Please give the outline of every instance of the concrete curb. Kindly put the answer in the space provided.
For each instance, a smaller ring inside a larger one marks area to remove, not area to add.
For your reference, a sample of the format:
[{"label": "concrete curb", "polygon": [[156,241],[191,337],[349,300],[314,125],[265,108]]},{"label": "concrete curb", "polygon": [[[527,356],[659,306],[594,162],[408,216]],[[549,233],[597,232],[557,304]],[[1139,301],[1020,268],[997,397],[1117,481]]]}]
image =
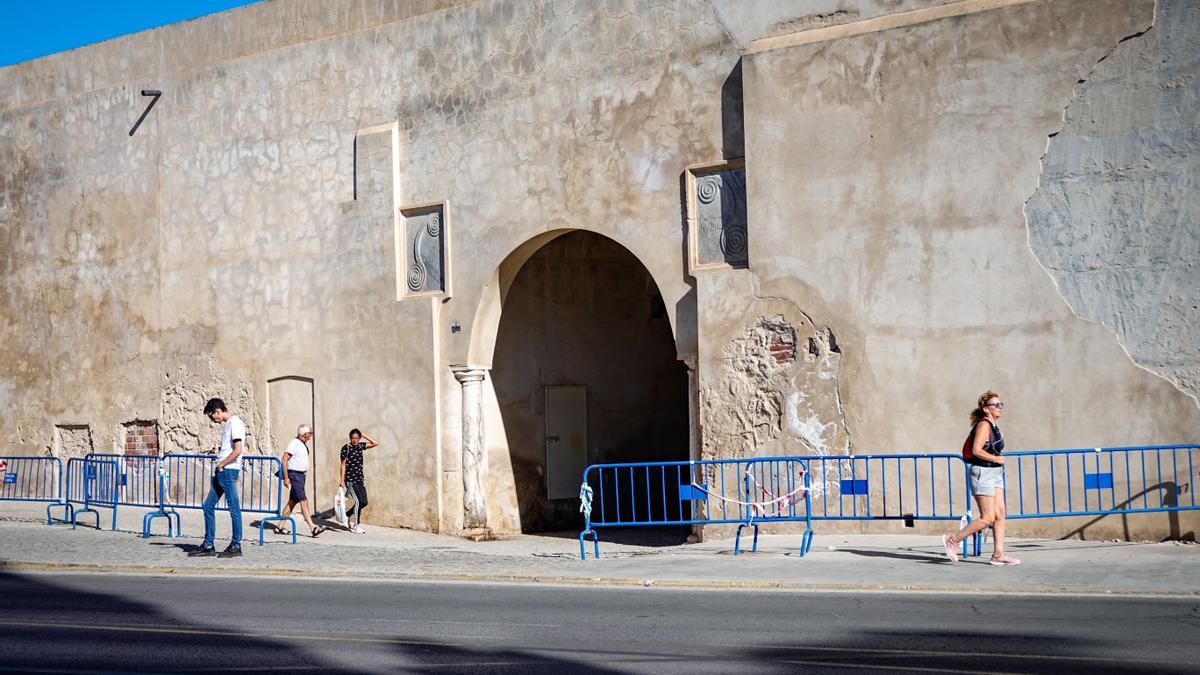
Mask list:
[{"label": "concrete curb", "polygon": [[[1200,589],[1192,592],[1134,590],[1109,590],[1099,591],[1062,587],[1025,587],[1013,589],[946,584],[844,584],[798,583],[782,581],[662,579],[646,580],[621,577],[576,577],[533,575],[487,574],[377,574],[367,573],[354,579],[432,582],[458,582],[609,587],[656,587],[676,589],[746,590],[774,590],[786,592],[853,592],[928,593],[967,593],[993,595],[1065,595],[1105,597],[1142,596],[1191,598],[1200,597]],[[45,563],[0,561],[0,572],[25,572],[210,576],[322,578],[321,574],[309,570],[221,566],[205,567],[186,567],[68,563]]]}]

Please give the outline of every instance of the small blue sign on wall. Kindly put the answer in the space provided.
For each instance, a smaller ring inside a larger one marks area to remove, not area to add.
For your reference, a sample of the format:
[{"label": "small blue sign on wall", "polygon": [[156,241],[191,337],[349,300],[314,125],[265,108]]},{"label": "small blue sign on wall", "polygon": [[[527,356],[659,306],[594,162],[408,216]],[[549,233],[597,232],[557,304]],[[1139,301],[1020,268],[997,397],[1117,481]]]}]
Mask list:
[{"label": "small blue sign on wall", "polygon": [[4,484],[15,484],[17,481],[17,473],[12,473],[6,472],[4,475]]}]

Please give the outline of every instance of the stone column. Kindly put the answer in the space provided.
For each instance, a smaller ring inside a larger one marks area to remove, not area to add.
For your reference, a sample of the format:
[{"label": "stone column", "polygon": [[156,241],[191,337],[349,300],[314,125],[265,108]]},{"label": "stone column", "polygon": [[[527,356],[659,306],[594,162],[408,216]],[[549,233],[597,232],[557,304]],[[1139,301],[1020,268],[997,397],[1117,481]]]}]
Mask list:
[{"label": "stone column", "polygon": [[484,441],[482,397],[482,382],[487,374],[484,369],[461,366],[452,366],[452,370],[462,389],[462,457],[461,464],[464,491],[463,500],[465,530],[487,528],[487,515],[483,484],[484,460]]},{"label": "stone column", "polygon": [[[688,353],[678,356],[680,360],[687,366],[688,374],[689,460],[696,461],[701,459],[701,432],[699,416],[700,400],[697,353]],[[703,541],[703,525],[696,524],[692,526],[692,535],[688,540]],[[694,501],[695,508],[703,509],[704,513],[699,515],[707,515],[707,504],[703,505]]]}]

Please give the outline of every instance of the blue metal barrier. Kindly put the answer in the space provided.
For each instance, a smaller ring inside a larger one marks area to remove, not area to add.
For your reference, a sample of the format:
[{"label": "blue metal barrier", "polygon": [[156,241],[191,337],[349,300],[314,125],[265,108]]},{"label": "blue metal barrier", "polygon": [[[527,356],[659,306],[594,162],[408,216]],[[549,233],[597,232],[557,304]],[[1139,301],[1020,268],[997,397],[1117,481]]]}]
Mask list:
[{"label": "blue metal barrier", "polygon": [[1004,452],[1006,518],[1010,520],[1055,517],[1120,515],[1200,510],[1200,505],[1193,482],[1200,467],[1200,445],[1163,445],[1080,449]]},{"label": "blue metal barrier", "polygon": [[[47,524],[73,522],[74,509],[73,504],[83,502],[84,498],[82,478],[83,472],[84,459],[80,457],[73,457],[68,459],[62,483],[61,499],[58,503],[47,505]],[[53,518],[53,508],[63,508],[63,518]]]},{"label": "blue metal barrier", "polygon": [[[812,456],[806,458],[811,471],[812,520],[900,520],[909,523],[920,520],[958,521],[964,526],[971,521],[973,503],[967,480],[967,467],[960,454],[864,454],[866,455]],[[967,555],[967,543],[962,543],[963,556]]]},{"label": "blue metal barrier", "polygon": [[[99,528],[99,515],[95,507],[112,508],[112,529],[117,529],[117,510],[122,506],[152,508],[143,517],[142,537],[149,537],[154,519],[167,518],[168,536],[177,537],[183,533],[178,509],[201,509],[209,492],[216,461],[215,455],[186,454],[150,455],[114,455],[92,453],[83,458],[73,458],[68,461],[65,496],[61,506],[65,507],[63,521],[69,516],[73,527],[77,526],[78,514],[95,512]],[[281,515],[284,502],[282,477],[279,471],[282,465],[278,457],[243,455],[239,489],[242,513],[266,514],[259,522],[259,545],[265,543],[264,530],[268,522],[287,522],[291,524],[293,545],[298,542],[294,517]],[[229,510],[222,500],[219,510]],[[48,510],[48,522],[55,521]],[[74,509],[73,504],[81,504],[82,508]]]},{"label": "blue metal barrier", "polygon": [[51,502],[58,503],[62,501],[62,484],[63,474],[61,460],[56,457],[34,456],[0,456],[0,500],[5,501]]},{"label": "blue metal barrier", "polygon": [[808,472],[805,458],[784,457],[749,459],[607,464],[591,465],[585,469],[581,489],[582,510],[586,526],[579,536],[581,557],[586,560],[586,537],[592,535],[595,558],[599,556],[597,527],[711,524],[739,524],[733,554],[740,554],[740,534],[746,526],[754,529],[753,550],[757,550],[758,522],[805,522],[806,529],[801,545],[801,556],[808,551],[812,536],[808,491]]},{"label": "blue metal barrier", "polygon": [[[932,520],[970,522],[974,505],[967,479],[968,467],[959,454],[868,454],[837,456],[815,456],[709,461],[592,465],[585,470],[581,493],[586,529],[580,534],[581,556],[586,559],[585,536],[594,535],[595,555],[599,555],[594,527],[739,523],[736,554],[742,529],[763,521],[802,520],[809,524],[802,545],[802,554],[812,545],[811,521],[862,520]],[[1005,502],[1008,519],[1119,515],[1200,510],[1200,503],[1193,481],[1200,477],[1200,445],[1148,446],[1005,452]],[[772,508],[761,501],[786,493],[797,484],[796,475],[803,475],[803,500],[794,498],[781,513],[763,513]],[[973,536],[973,547],[962,541],[963,555],[981,555],[982,533]]]},{"label": "blue metal barrier", "polygon": [[[95,458],[86,455],[79,464],[73,464],[74,460],[69,461],[69,467],[74,470],[68,477],[69,481],[76,481],[78,486],[79,502],[83,507],[72,511],[71,522],[73,530],[77,527],[79,514],[92,512],[96,517],[96,528],[100,528],[100,515],[93,506],[112,509],[112,530],[117,528],[117,508],[119,504],[120,469],[116,460]],[[68,501],[76,490],[68,489]]]},{"label": "blue metal barrier", "polygon": [[[242,468],[239,483],[239,495],[242,513],[266,514],[259,521],[259,544],[263,545],[266,524],[270,522],[287,522],[291,525],[292,543],[297,543],[296,524],[292,516],[282,516],[282,510],[285,503],[281,473],[282,464],[278,457],[243,455],[241,459]],[[188,509],[201,509],[211,487],[211,481],[217,460],[215,455],[189,454],[170,454],[163,457],[164,482],[161,491],[163,508]],[[227,510],[223,499],[219,510]]]},{"label": "blue metal barrier", "polygon": [[[142,537],[150,537],[153,520],[162,517],[167,519],[168,536],[180,536],[179,514],[172,509],[165,509],[161,501],[162,478],[162,458],[157,455],[146,455],[89,453],[85,458],[83,467],[84,477],[91,476],[90,481],[85,478],[84,485],[85,500],[89,506],[96,505],[112,509],[113,529],[116,529],[118,507],[122,506],[152,508],[143,518]],[[94,510],[87,508],[76,513]]]}]

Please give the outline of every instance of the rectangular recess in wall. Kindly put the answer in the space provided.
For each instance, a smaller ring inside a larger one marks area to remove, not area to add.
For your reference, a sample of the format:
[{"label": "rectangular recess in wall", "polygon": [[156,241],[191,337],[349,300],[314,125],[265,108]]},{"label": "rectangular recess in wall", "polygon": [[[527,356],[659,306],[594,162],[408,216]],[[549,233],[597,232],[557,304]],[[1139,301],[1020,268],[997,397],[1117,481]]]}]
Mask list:
[{"label": "rectangular recess in wall", "polygon": [[54,433],[54,448],[56,456],[83,456],[94,451],[94,443],[89,424],[60,424],[55,426]]}]

